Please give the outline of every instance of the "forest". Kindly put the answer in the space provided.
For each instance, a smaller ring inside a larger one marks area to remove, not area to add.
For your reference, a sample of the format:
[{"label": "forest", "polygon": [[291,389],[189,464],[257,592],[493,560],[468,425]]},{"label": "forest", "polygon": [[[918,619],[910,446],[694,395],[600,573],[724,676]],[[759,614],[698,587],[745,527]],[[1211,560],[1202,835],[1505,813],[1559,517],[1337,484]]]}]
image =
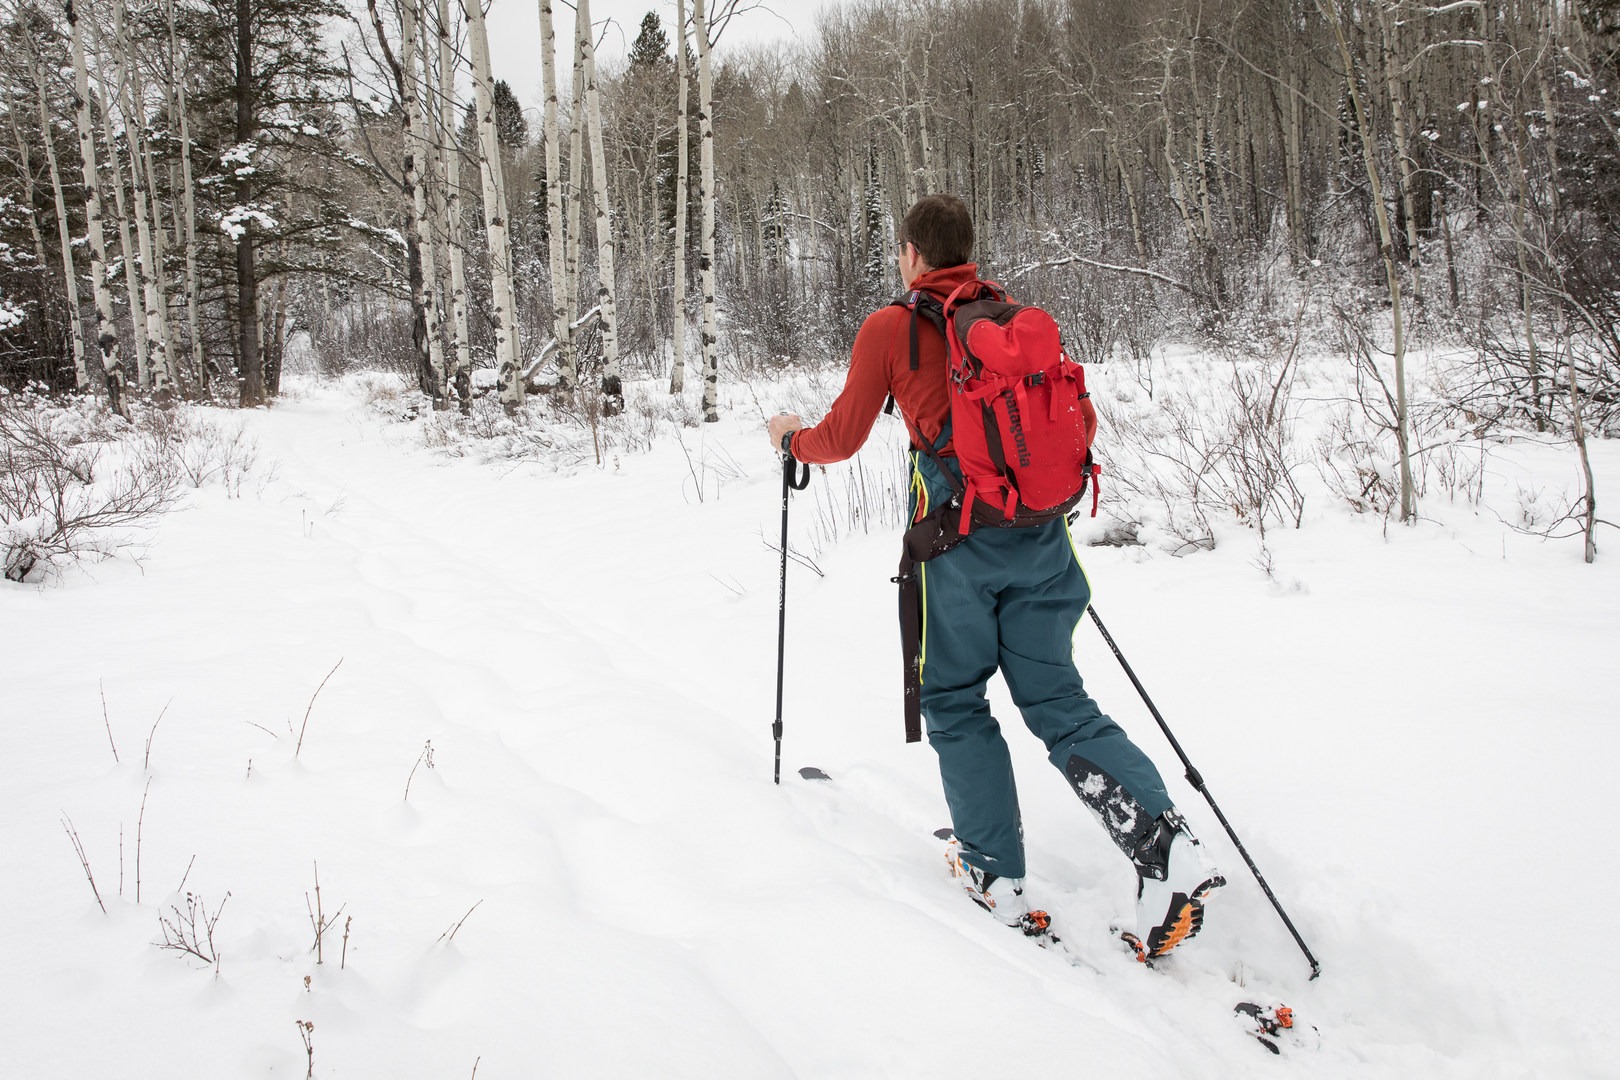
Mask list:
[{"label": "forest", "polygon": [[[1573,824],[1615,818],[1620,572],[1611,499],[1620,461],[1620,0],[830,0],[813,15],[757,0],[0,0],[0,839],[15,885],[0,892],[8,1076],[200,1078],[782,1078],[1058,1076],[1386,1078],[1613,1077],[1620,996],[1611,947],[1582,928],[1620,873]],[[1056,317],[1066,354],[1098,416],[1084,497],[1045,523],[1037,559],[993,518],[920,572],[902,538],[929,489],[903,418],[877,414],[852,458],[803,469],[766,434],[795,415],[820,425],[845,389],[855,335],[904,288],[896,231],[913,199],[944,191],[971,208],[979,274]],[[1151,877],[1106,815],[1136,814],[1027,715],[1068,711],[1141,748],[1225,881],[1199,874],[1197,938],[1148,963],[1131,947]],[[906,695],[975,684],[984,774],[1012,771],[1027,902],[1051,920],[1034,939],[963,894],[957,813],[936,752],[907,742]],[[999,627],[958,684],[946,662],[993,602]],[[1085,681],[1055,698],[1015,672],[1066,665]],[[1024,648],[1008,609],[1045,612]],[[774,5],[802,29],[766,39]]]},{"label": "forest", "polygon": [[[533,398],[588,423],[623,410],[627,378],[684,394],[688,370],[701,377],[702,420],[715,421],[721,375],[837,366],[865,315],[892,297],[893,223],[924,192],[959,192],[974,213],[982,272],[1056,314],[1077,360],[1135,366],[1150,394],[1154,351],[1174,342],[1267,359],[1270,414],[1299,352],[1333,352],[1355,366],[1373,435],[1393,438],[1396,463],[1368,480],[1406,520],[1414,513],[1414,426],[1405,359],[1413,348],[1459,350],[1468,360],[1432,406],[1479,438],[1503,428],[1566,434],[1578,449],[1620,425],[1620,111],[1620,6],[1608,0],[1117,2],[1089,0],[854,2],[825,8],[810,38],[728,49],[723,32],[740,2],[646,13],[625,60],[597,65],[598,24],[582,1],[576,41],[558,42],[549,0],[537,4],[544,109],[525,111],[509,84],[492,78],[483,8],[450,0],[79,0],[6,4],[0,203],[0,384],[97,397],[122,416],[129,398],[258,406],[278,395],[288,348],[306,348],[324,374],[365,367],[406,372],[431,410],[461,409],[489,394],[513,417]],[[1597,521],[1589,468],[1583,500],[1588,548]]]}]

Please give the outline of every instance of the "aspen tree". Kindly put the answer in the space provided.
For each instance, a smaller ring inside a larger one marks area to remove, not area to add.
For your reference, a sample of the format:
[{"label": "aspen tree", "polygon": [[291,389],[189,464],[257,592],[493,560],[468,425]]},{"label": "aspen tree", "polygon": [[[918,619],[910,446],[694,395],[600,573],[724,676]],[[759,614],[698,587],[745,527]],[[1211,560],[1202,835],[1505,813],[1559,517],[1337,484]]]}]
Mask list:
[{"label": "aspen tree", "polygon": [[161,202],[157,195],[158,186],[150,139],[142,135],[140,164],[146,175],[146,189],[150,196],[151,236],[150,243],[154,270],[147,283],[150,294],[148,304],[151,314],[148,325],[153,327],[159,347],[159,365],[154,374],[154,390],[162,402],[180,390],[180,366],[169,318],[169,298],[165,275],[167,253]]},{"label": "aspen tree", "polygon": [[[108,146],[107,163],[111,170],[114,216],[120,240],[121,265],[128,301],[136,356],[137,385],[143,390],[151,388],[150,349],[151,338],[148,329],[148,313],[142,299],[142,280],[148,263],[140,261],[131,230],[131,215],[126,201],[122,162],[112,128],[112,105],[122,98],[122,89],[128,78],[127,63],[121,49],[114,45],[116,99],[108,85],[103,64],[97,64],[94,102],[102,118]],[[103,52],[98,23],[91,16],[89,23],[99,55]],[[126,117],[126,142],[132,137]],[[121,19],[121,8],[115,5],[116,17]]]},{"label": "aspen tree", "polygon": [[563,210],[564,188],[562,179],[557,80],[556,47],[551,0],[538,0],[541,35],[541,64],[544,101],[543,118],[544,155],[547,185],[546,200],[552,322],[557,345],[558,389],[564,392],[572,391],[577,381],[577,363],[567,300],[569,279],[566,262],[567,239],[565,235]]},{"label": "aspen tree", "polygon": [[401,63],[403,68],[402,82],[408,129],[409,169],[413,216],[421,252],[422,297],[434,407],[438,411],[447,408],[448,376],[443,348],[441,320],[435,294],[439,276],[426,194],[427,178],[431,151],[424,105],[425,83],[418,78],[417,63],[419,0],[400,0],[402,27]]},{"label": "aspen tree", "polygon": [[[123,112],[127,150],[130,158],[132,207],[137,237],[144,304],[140,324],[145,334],[149,379],[142,384],[149,385],[160,402],[167,402],[175,390],[175,373],[169,349],[167,318],[167,300],[162,281],[162,263],[153,233],[158,207],[145,128],[144,87],[127,28],[123,4],[113,4],[113,42],[118,58],[119,111]],[[110,147],[110,155],[116,159],[116,147]]]},{"label": "aspen tree", "polygon": [[1337,10],[1338,0],[1316,0],[1318,9],[1331,26],[1343,65],[1346,88],[1353,108],[1379,236],[1380,254],[1385,270],[1387,288],[1391,303],[1392,341],[1396,388],[1396,436],[1398,448],[1401,508],[1400,519],[1404,524],[1416,520],[1415,492],[1411,470],[1408,428],[1409,424],[1405,372],[1405,342],[1401,285],[1394,261],[1392,236],[1377,168],[1376,143],[1369,114],[1359,89],[1356,70]]},{"label": "aspen tree", "polygon": [[673,335],[673,362],[671,371],[670,390],[671,394],[681,394],[684,390],[687,314],[687,270],[686,261],[688,237],[689,193],[689,75],[687,63],[687,47],[688,37],[685,0],[676,0],[677,6],[677,159],[675,220],[673,240],[674,266]]},{"label": "aspen tree", "polygon": [[[73,353],[76,389],[86,391],[90,384],[85,351],[77,277],[72,256],[72,247],[65,195],[56,152],[43,57],[38,52],[24,22],[19,20],[28,54],[29,63],[37,95],[42,137],[53,194],[66,297],[68,305],[70,334]],[[19,144],[25,138],[19,134]]]},{"label": "aspen tree", "polygon": [[206,397],[209,381],[202,345],[200,325],[200,293],[198,265],[196,194],[191,159],[192,145],[190,135],[184,57],[179,49],[174,0],[165,0],[165,10],[169,39],[169,82],[172,116],[178,118],[180,145],[181,190],[178,217],[184,224],[184,252],[188,326],[192,359],[201,394]]},{"label": "aspen tree", "polygon": [[578,302],[582,205],[584,200],[581,179],[584,156],[584,88],[583,57],[578,34],[574,37],[567,203],[567,219],[565,231],[565,298],[567,314],[571,328],[579,321]]},{"label": "aspen tree", "polygon": [[504,182],[495,124],[487,29],[480,0],[461,0],[468,22],[476,102],[486,235],[491,265],[492,287],[492,318],[497,340],[498,385],[501,402],[508,412],[514,411],[525,402],[511,274],[512,267],[507,222],[504,211]]},{"label": "aspen tree", "polygon": [[1406,113],[1406,84],[1399,71],[1402,58],[1398,53],[1397,37],[1390,24],[1388,4],[1381,1],[1373,5],[1377,14],[1383,75],[1391,107],[1390,122],[1398,170],[1402,215],[1404,219],[1408,263],[1412,278],[1413,301],[1421,305],[1423,301],[1420,248],[1413,193],[1416,187]]},{"label": "aspen tree", "polygon": [[107,256],[102,221],[94,133],[91,120],[89,84],[80,18],[73,0],[66,0],[64,7],[70,25],[76,119],[83,172],[88,239],[91,251],[91,276],[96,308],[96,337],[111,407],[115,412],[128,417],[122,398],[125,375],[119,343],[113,319],[111,296],[106,279]]},{"label": "aspen tree", "polygon": [[615,250],[608,192],[608,171],[603,140],[600,96],[596,78],[595,55],[589,0],[579,0],[576,22],[583,62],[586,118],[589,135],[594,195],[598,257],[598,301],[604,359],[601,386],[604,413],[610,416],[622,412],[624,401],[618,349],[615,291]]},{"label": "aspen tree", "polygon": [[437,275],[423,174],[428,155],[416,68],[418,0],[397,0],[402,29],[400,55],[396,58],[391,48],[375,0],[368,0],[368,8],[384,59],[390,69],[401,112],[404,141],[402,172],[408,216],[416,255],[410,267],[411,298],[423,339],[417,343],[419,385],[430,395],[435,411],[446,409],[446,376],[440,326],[434,292]]},{"label": "aspen tree", "polygon": [[717,391],[718,379],[715,254],[715,209],[714,136],[712,118],[712,88],[708,23],[705,14],[704,0],[693,0],[693,22],[698,48],[700,144],[700,195],[702,219],[702,242],[700,265],[703,306],[702,341],[704,378],[703,401],[703,422],[718,422]]},{"label": "aspen tree", "polygon": [[438,22],[439,136],[444,210],[442,216],[450,270],[449,301],[454,359],[450,379],[455,388],[463,413],[471,409],[471,359],[464,262],[460,167],[461,154],[454,137],[456,112],[454,85],[456,67],[451,38],[452,27],[448,0],[435,0]]}]

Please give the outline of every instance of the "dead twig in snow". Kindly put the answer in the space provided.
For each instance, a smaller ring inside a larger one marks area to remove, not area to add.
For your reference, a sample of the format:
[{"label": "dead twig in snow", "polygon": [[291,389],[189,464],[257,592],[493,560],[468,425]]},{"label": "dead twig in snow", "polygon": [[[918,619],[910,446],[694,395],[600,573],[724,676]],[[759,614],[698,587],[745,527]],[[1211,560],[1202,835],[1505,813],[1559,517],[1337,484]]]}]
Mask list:
[{"label": "dead twig in snow", "polygon": [[404,792],[404,800],[408,802],[410,786],[418,767],[425,765],[430,770],[434,769],[433,752],[431,740],[427,740],[422,751],[408,776]]},{"label": "dead twig in snow", "polygon": [[138,905],[141,901],[141,879],[142,840],[144,821],[144,816],[150,785],[150,778],[148,778],[143,789],[143,796],[137,824],[136,864],[135,869],[136,901]]},{"label": "dead twig in snow", "polygon": [[309,717],[316,699],[330,678],[342,664],[344,658],[340,658],[333,668],[320,683],[312,697],[306,711],[295,748],[295,760],[299,755]]},{"label": "dead twig in snow", "polygon": [[110,725],[110,720],[105,693],[104,684],[101,680],[97,680],[103,707],[104,722],[116,764],[120,762]]},{"label": "dead twig in snow", "polygon": [[107,915],[107,910],[95,883],[85,850],[77,833],[70,820],[64,812],[62,818],[63,825],[80,860],[96,900],[103,913]]},{"label": "dead twig in snow", "polygon": [[172,703],[172,698],[166,704],[151,728],[146,745],[143,763],[143,770],[149,771],[150,753],[157,728]]},{"label": "dead twig in snow", "polygon": [[448,943],[453,941],[455,935],[470,916],[484,902],[481,898],[469,910],[462,918],[445,932],[441,936],[439,940]]}]

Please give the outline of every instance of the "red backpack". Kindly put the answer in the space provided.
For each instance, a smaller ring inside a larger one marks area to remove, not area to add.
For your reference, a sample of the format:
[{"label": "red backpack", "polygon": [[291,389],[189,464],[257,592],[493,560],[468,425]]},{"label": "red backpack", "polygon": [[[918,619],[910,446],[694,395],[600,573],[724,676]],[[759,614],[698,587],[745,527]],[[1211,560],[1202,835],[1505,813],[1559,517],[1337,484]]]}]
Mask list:
[{"label": "red backpack", "polygon": [[[915,442],[932,457],[954,489],[953,506],[961,509],[959,522],[942,524],[947,535],[967,536],[975,522],[1002,527],[1030,527],[1065,516],[1080,500],[1095,473],[1079,401],[1087,397],[1083,369],[1066,355],[1055,320],[1041,308],[1013,303],[1001,287],[990,281],[963,282],[942,304],[920,289],[895,303],[911,310],[910,367],[918,369],[918,317],[925,317],[945,335],[948,347],[950,433],[962,481],[939,458],[938,449],[914,431]],[[1097,491],[1093,483],[1093,517]]]},{"label": "red backpack", "polygon": [[920,623],[916,566],[963,542],[974,525],[1017,528],[1038,526],[1068,515],[1091,485],[1095,517],[1097,468],[1091,457],[1080,401],[1087,397],[1083,369],[1066,355],[1055,320],[1041,308],[1013,303],[1001,287],[990,281],[963,282],[942,304],[920,289],[895,303],[910,309],[910,368],[918,370],[919,317],[927,317],[947,338],[950,415],[947,429],[962,479],[943,461],[938,447],[913,430],[914,441],[927,453],[953,488],[953,499],[914,524],[905,535],[900,567],[902,643],[906,658],[905,706],[908,742],[920,739],[919,663]]}]

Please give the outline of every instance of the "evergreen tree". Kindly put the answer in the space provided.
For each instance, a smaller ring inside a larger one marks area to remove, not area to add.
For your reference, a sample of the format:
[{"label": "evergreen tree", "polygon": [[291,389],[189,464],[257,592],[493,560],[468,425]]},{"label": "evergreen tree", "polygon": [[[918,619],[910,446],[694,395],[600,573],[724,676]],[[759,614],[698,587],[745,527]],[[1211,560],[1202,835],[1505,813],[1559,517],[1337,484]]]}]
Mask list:
[{"label": "evergreen tree", "polygon": [[672,58],[669,53],[669,40],[662,28],[658,14],[649,10],[643,18],[638,35],[632,45],[629,56],[631,71],[664,70],[672,65]]},{"label": "evergreen tree", "polygon": [[276,388],[277,372],[264,370],[265,348],[260,336],[259,287],[268,277],[319,261],[309,248],[335,245],[338,236],[331,224],[349,219],[347,211],[332,205],[332,194],[342,187],[335,176],[347,156],[339,145],[343,127],[336,114],[339,71],[326,46],[328,25],[346,14],[341,0],[211,0],[186,12],[180,28],[199,67],[192,103],[197,160],[209,162],[199,183],[199,214],[230,238],[230,257],[208,268],[227,297],[224,313],[237,359],[241,404],[260,405]]},{"label": "evergreen tree", "polygon": [[[496,132],[499,145],[503,150],[520,150],[527,145],[528,126],[522,107],[507,81],[496,79],[493,85],[493,92]],[[458,136],[463,146],[476,148],[477,142],[477,119],[476,102],[469,101],[463,111],[462,127]]]},{"label": "evergreen tree", "polygon": [[861,255],[861,283],[869,306],[881,301],[889,277],[889,264],[885,234],[884,194],[878,164],[876,147],[869,147],[860,214],[858,243]]}]

